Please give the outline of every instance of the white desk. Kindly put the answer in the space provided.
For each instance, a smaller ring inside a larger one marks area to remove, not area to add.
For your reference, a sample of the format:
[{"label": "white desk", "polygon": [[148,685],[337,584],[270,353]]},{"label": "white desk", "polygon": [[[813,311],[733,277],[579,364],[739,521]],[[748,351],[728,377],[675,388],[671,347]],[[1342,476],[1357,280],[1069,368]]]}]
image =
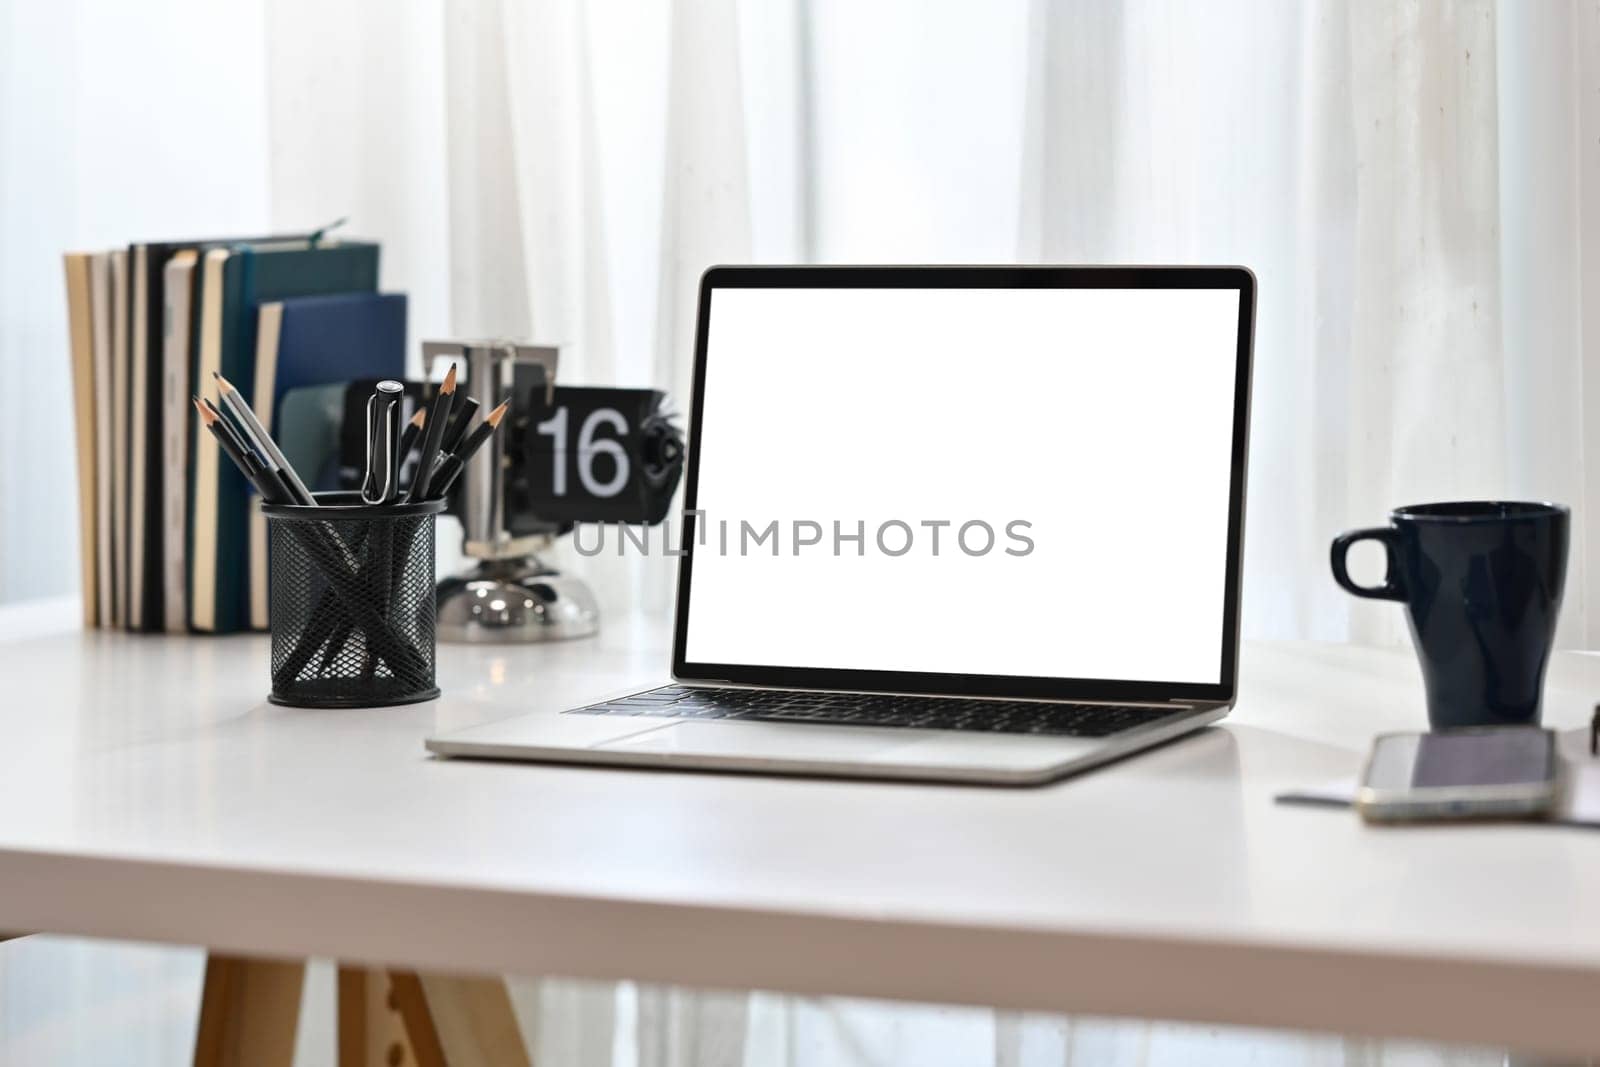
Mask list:
[{"label": "white desk", "polygon": [[[319,713],[266,706],[266,642],[70,634],[0,643],[0,927],[198,944],[244,955],[333,957],[443,971],[590,976],[1411,1036],[1589,1053],[1600,1045],[1600,834],[1535,827],[1369,830],[1349,813],[1273,805],[1273,791],[1352,771],[1372,732],[1421,722],[1419,684],[1411,653],[1291,644],[1248,647],[1241,706],[1224,726],[1063,784],[1018,791],[453,762],[426,757],[423,734],[521,710],[560,708],[661,676],[667,635],[656,626],[611,620],[599,640],[541,648],[441,649],[444,702],[403,709]],[[1600,691],[1600,661],[1568,654],[1554,665],[1547,704],[1553,725],[1578,726]]]}]

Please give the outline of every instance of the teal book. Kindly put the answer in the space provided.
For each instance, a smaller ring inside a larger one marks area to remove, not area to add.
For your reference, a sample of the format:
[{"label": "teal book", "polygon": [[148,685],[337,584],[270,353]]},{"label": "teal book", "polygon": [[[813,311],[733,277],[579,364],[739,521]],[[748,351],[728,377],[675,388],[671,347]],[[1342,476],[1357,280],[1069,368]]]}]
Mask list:
[{"label": "teal book", "polygon": [[[374,243],[347,241],[320,243],[296,240],[238,244],[205,250],[198,272],[194,372],[190,377],[198,393],[215,397],[214,370],[249,396],[255,377],[256,336],[259,304],[288,298],[332,293],[377,291],[379,248]],[[255,505],[249,483],[223,455],[212,437],[195,419],[193,428],[190,477],[189,542],[190,626],[199,632],[228,633],[249,627],[249,517]]]}]

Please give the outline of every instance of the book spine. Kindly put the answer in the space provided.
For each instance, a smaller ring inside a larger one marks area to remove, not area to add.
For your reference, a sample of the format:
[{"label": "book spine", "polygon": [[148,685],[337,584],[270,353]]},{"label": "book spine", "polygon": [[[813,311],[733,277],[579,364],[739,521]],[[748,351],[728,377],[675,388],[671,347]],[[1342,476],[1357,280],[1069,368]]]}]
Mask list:
[{"label": "book spine", "polygon": [[[217,497],[217,570],[216,583],[217,607],[216,632],[236,632],[249,628],[247,595],[249,567],[248,515],[253,503],[249,482],[230,461],[217,465],[216,485]],[[256,256],[249,247],[237,248],[229,258],[222,303],[221,373],[237,386],[252,381],[254,308],[246,306],[245,294],[254,291],[253,279]]]},{"label": "book spine", "polygon": [[111,325],[112,337],[111,360],[112,395],[111,432],[112,436],[111,459],[113,466],[112,488],[113,506],[112,537],[114,575],[113,624],[119,627],[126,626],[129,620],[128,497],[129,420],[128,267],[126,251],[111,252]]},{"label": "book spine", "polygon": [[129,578],[128,627],[139,632],[146,628],[146,516],[148,499],[147,478],[148,397],[146,383],[150,371],[147,323],[149,294],[148,249],[144,244],[130,247],[129,344],[128,398],[129,410],[128,449],[129,478],[128,501],[128,562]]},{"label": "book spine", "polygon": [[111,290],[109,253],[96,253],[90,257],[90,302],[92,319],[94,418],[93,440],[95,453],[95,542],[98,601],[96,615],[99,627],[108,628],[115,624],[114,591],[116,579],[112,546],[113,540],[112,472],[113,440],[110,428],[111,408]]},{"label": "book spine", "polygon": [[163,625],[168,633],[183,633],[188,627],[186,526],[189,413],[190,301],[195,253],[187,250],[178,254],[167,268],[163,286],[163,343],[162,347],[163,419],[162,445],[164,534],[163,539]]},{"label": "book spine", "polygon": [[91,309],[90,258],[87,254],[69,253],[64,258],[68,309],[75,437],[78,480],[80,574],[83,624],[88,629],[96,624],[98,607],[95,496],[96,475],[95,466],[92,314]]},{"label": "book spine", "polygon": [[[274,392],[276,383],[278,352],[284,309],[282,302],[267,302],[259,305],[256,333],[255,372],[252,395],[252,406],[257,416],[269,432],[275,432]],[[268,536],[265,516],[261,513],[258,500],[249,513],[249,620],[252,629],[263,630],[269,629]]]},{"label": "book spine", "polygon": [[164,354],[165,266],[171,250],[167,245],[147,247],[145,270],[144,331],[147,362],[141,384],[146,414],[144,435],[136,443],[143,451],[146,502],[143,527],[144,567],[144,629],[155,632],[165,629],[165,517],[162,509],[165,482],[164,457]]},{"label": "book spine", "polygon": [[[218,613],[219,541],[218,487],[220,474],[219,449],[214,439],[194,419],[191,446],[192,465],[190,524],[190,615],[193,628],[202,632],[218,632],[221,621]],[[202,296],[197,344],[198,354],[194,377],[196,384],[209,381],[212,370],[220,370],[223,332],[226,269],[229,253],[225,248],[209,251],[203,260]]]}]

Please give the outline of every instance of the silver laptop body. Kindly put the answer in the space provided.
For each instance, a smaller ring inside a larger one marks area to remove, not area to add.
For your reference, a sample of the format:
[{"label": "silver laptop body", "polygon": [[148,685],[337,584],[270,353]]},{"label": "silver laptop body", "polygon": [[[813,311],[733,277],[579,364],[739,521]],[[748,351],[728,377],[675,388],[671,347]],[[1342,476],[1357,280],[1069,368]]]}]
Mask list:
[{"label": "silver laptop body", "polygon": [[1255,277],[1239,267],[717,267],[701,279],[685,504],[680,531],[664,540],[680,551],[671,684],[561,713],[530,713],[426,739],[437,756],[745,772],[1022,785],[1050,781],[1186,734],[1223,717],[1235,701]]}]

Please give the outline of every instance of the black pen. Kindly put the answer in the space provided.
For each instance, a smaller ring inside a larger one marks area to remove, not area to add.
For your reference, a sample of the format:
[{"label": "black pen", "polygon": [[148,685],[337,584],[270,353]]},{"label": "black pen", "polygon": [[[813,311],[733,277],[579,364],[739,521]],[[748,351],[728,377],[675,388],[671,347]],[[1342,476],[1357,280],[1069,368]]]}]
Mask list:
[{"label": "black pen", "polygon": [[457,381],[457,366],[452,364],[428,411],[423,432],[423,442],[416,474],[406,497],[408,503],[428,499],[432,471],[448,423]]},{"label": "black pen", "polygon": [[391,503],[398,495],[398,477],[400,461],[399,433],[399,415],[404,386],[398,381],[387,380],[379,382],[368,402],[366,416],[366,470],[361,489],[362,502],[372,505]]}]

